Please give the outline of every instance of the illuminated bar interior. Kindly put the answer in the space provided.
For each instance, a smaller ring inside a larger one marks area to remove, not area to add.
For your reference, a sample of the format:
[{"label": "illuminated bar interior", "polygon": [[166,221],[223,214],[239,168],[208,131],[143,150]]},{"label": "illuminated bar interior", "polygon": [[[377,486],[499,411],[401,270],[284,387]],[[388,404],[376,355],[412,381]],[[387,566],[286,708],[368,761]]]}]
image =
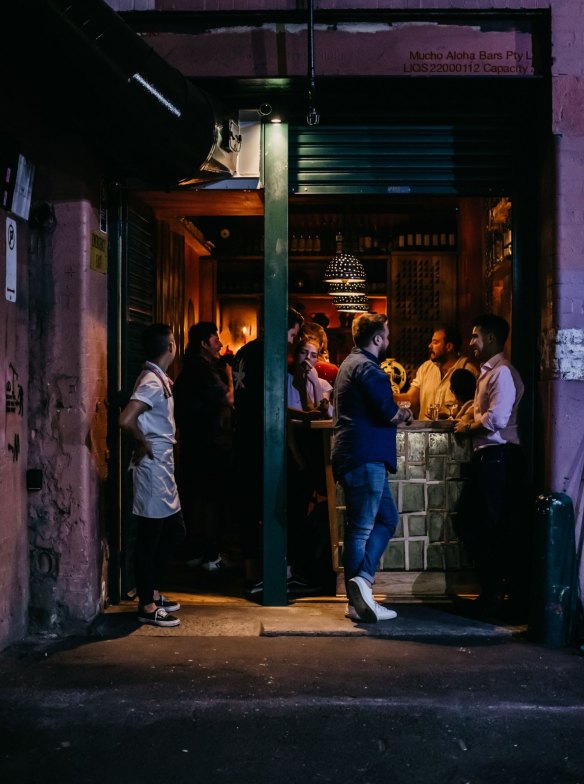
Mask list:
[{"label": "illuminated bar interior", "polygon": [[[352,347],[351,323],[355,313],[369,310],[389,315],[390,353],[398,366],[391,379],[405,392],[419,365],[428,359],[428,344],[435,325],[455,323],[463,337],[462,353],[467,354],[473,316],[491,310],[512,321],[513,220],[511,199],[503,194],[491,197],[411,196],[291,196],[289,204],[288,241],[289,263],[289,303],[311,321],[317,313],[326,315],[330,360],[339,365]],[[469,444],[461,444],[452,433],[452,422],[420,421],[398,433],[398,472],[389,481],[400,513],[400,525],[381,562],[377,584],[380,591],[407,598],[472,593],[476,590],[472,567],[454,533],[453,517],[464,476],[464,464],[470,459]],[[199,283],[207,281],[208,292],[199,291],[199,317],[216,319],[226,350],[236,352],[240,346],[261,334],[263,311],[263,215],[254,200],[253,214],[220,214],[224,197],[218,199],[208,214],[187,216],[209,255],[200,259]],[[337,593],[343,593],[342,546],[344,511],[342,492],[329,478],[329,514],[333,568],[338,572]],[[322,427],[326,453],[330,437],[330,422]],[[366,274],[338,273],[355,264]],[[512,336],[505,350],[511,354]]]},{"label": "illuminated bar interior", "polygon": [[[318,312],[329,318],[328,336],[331,362],[340,363],[351,348],[350,323],[355,312],[365,309],[389,314],[391,356],[404,367],[410,381],[418,365],[427,359],[427,346],[434,324],[453,323],[460,328],[467,348],[473,315],[491,309],[511,321],[512,215],[510,199],[504,195],[492,198],[462,197],[361,198],[357,197],[291,197],[289,215],[289,303],[310,320]],[[209,244],[214,283],[215,314],[223,343],[235,352],[244,343],[255,338],[262,326],[263,254],[263,218],[259,216],[212,216],[189,216]],[[337,253],[358,259],[365,269],[366,281],[348,282],[358,300],[357,309],[342,305],[338,292],[349,294],[345,286],[324,281],[327,264]]]}]

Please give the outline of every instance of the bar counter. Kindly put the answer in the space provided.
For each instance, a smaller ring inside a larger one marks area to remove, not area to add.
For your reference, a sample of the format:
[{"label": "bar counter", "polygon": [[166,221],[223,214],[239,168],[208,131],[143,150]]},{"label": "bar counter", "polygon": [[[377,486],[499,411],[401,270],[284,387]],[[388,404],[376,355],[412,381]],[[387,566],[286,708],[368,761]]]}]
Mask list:
[{"label": "bar counter", "polygon": [[[390,485],[399,513],[399,523],[395,534],[382,558],[376,580],[375,592],[395,597],[428,598],[476,592],[476,582],[472,566],[454,532],[453,519],[464,476],[464,465],[471,460],[470,438],[455,436],[453,420],[425,421],[415,420],[410,426],[398,425],[397,442],[397,473],[390,476]],[[343,491],[339,484],[334,482],[330,461],[332,426],[331,420],[312,422],[311,427],[322,430],[326,471],[333,566],[337,574],[337,594],[344,594],[342,568],[342,544],[345,515]]]}]

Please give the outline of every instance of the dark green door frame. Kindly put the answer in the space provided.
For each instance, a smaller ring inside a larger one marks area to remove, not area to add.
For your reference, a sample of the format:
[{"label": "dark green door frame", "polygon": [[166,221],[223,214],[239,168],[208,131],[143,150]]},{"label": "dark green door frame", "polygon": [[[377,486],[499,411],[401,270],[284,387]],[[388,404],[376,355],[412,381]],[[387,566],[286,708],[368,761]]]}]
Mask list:
[{"label": "dark green door frame", "polygon": [[267,606],[283,606],[287,604],[286,566],[287,561],[286,488],[286,398],[288,265],[288,126],[284,124],[266,123],[263,127],[263,156],[265,195],[264,232],[264,353],[265,383],[264,387],[263,542],[264,547],[263,566],[264,591],[263,604]]}]

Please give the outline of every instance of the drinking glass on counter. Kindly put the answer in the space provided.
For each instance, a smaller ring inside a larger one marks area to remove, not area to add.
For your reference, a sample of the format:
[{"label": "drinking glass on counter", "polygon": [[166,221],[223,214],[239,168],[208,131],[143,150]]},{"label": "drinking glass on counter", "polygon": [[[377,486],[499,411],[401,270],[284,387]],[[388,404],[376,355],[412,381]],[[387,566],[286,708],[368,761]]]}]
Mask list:
[{"label": "drinking glass on counter", "polygon": [[431,421],[437,421],[439,417],[439,408],[440,408],[438,404],[431,404],[428,409],[428,415]]}]

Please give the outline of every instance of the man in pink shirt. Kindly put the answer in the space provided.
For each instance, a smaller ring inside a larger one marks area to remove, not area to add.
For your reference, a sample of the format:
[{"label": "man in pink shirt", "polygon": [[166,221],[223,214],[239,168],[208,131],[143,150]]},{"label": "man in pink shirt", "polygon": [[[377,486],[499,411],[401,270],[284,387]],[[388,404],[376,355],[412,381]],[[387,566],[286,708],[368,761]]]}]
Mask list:
[{"label": "man in pink shirt", "polygon": [[509,325],[502,317],[492,314],[484,314],[474,319],[470,347],[481,368],[473,405],[467,417],[456,422],[455,433],[472,438],[473,455],[470,466],[470,475],[462,490],[455,523],[457,533],[475,562],[481,589],[475,609],[482,614],[496,614],[502,609],[505,595],[519,603],[526,590],[524,558],[520,554],[520,522],[525,513],[523,506],[525,479],[525,468],[518,430],[517,411],[524,389],[519,373],[504,356],[503,349],[509,334]]}]

